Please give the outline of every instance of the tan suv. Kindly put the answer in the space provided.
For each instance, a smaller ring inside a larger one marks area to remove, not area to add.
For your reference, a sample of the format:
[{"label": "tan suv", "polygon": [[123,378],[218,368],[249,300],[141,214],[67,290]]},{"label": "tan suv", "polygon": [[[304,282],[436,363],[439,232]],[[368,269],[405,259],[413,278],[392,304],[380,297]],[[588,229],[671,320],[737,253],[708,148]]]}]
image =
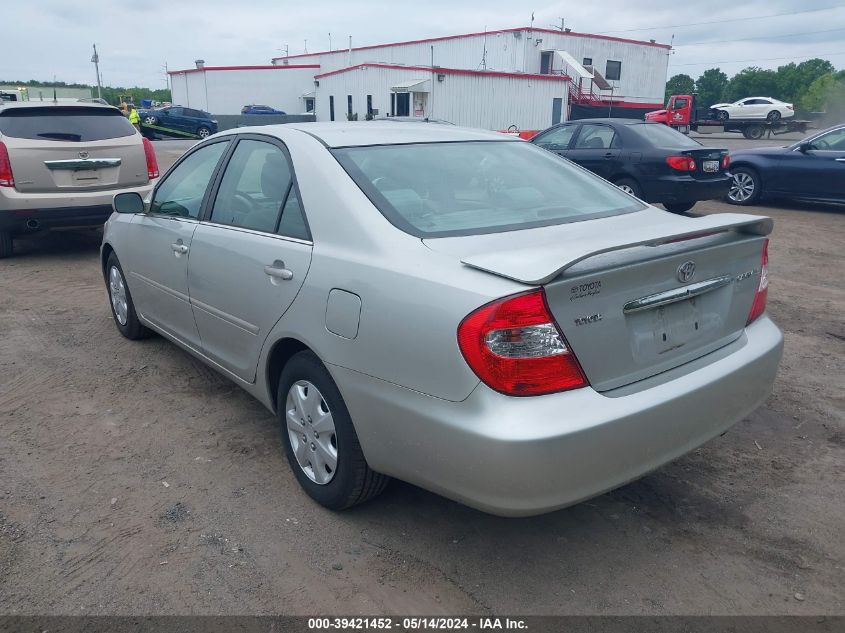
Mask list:
[{"label": "tan suv", "polygon": [[134,191],[145,197],[160,174],[152,145],[138,133],[117,108],[94,102],[4,102],[0,107],[0,258],[12,255],[14,236],[43,229],[102,225],[110,215],[112,198],[118,192]]}]

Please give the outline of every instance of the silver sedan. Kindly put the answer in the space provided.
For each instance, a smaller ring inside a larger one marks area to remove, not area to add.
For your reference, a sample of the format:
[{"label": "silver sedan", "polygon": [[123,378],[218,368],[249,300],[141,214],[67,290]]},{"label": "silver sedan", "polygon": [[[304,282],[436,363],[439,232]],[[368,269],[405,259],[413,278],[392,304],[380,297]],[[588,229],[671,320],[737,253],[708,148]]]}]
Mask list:
[{"label": "silver sedan", "polygon": [[145,201],[132,192],[116,196],[102,245],[102,264],[115,322],[122,335],[137,340],[153,331],[173,341],[244,388],[278,416],[283,444],[294,473],[306,493],[328,508],[342,509],[374,497],[393,476],[497,515],[531,515],[567,506],[633,480],[720,434],[757,407],[770,393],[782,351],[782,334],[766,315],[768,218],[737,214],[684,218],[647,205],[570,162],[514,137],[450,126],[361,122],[241,128],[213,136],[189,150],[166,174]]}]

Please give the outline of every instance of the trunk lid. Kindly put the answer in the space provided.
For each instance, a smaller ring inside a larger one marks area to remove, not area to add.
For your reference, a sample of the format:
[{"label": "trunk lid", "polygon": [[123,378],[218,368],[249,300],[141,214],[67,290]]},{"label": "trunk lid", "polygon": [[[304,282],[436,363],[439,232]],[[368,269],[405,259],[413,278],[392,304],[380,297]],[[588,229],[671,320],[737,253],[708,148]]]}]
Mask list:
[{"label": "trunk lid", "polygon": [[143,185],[149,181],[142,138],[116,109],[75,106],[41,106],[43,107],[11,108],[0,113],[0,136],[7,147],[17,190],[24,193],[44,193],[68,191],[92,191]]},{"label": "trunk lid", "polygon": [[723,214],[691,219],[651,209],[642,212],[538,229],[474,236],[423,240],[430,248],[458,256],[466,265],[530,285],[543,285],[551,311],[596,391],[606,391],[661,373],[722,347],[742,335],[759,280],[761,249],[773,223],[769,218],[737,214]]},{"label": "trunk lid", "polygon": [[[702,148],[700,149],[686,149],[678,152],[677,155],[688,156],[694,159],[696,163],[696,170],[687,173],[697,180],[706,180],[721,177],[729,170],[723,167],[723,159],[729,152],[725,149]],[[668,168],[676,174],[685,172],[674,171],[667,165]]]}]

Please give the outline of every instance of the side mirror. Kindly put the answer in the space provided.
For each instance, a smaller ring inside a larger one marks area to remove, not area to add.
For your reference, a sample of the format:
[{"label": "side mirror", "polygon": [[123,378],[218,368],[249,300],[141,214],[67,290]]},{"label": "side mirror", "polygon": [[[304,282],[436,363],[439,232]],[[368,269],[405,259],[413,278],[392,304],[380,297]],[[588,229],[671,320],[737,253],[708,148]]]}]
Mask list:
[{"label": "side mirror", "polygon": [[139,194],[135,192],[127,192],[114,195],[112,206],[115,212],[123,214],[139,214],[145,211],[143,200]]},{"label": "side mirror", "polygon": [[812,143],[808,142],[804,142],[799,145],[798,149],[801,153],[805,153],[814,149]]}]

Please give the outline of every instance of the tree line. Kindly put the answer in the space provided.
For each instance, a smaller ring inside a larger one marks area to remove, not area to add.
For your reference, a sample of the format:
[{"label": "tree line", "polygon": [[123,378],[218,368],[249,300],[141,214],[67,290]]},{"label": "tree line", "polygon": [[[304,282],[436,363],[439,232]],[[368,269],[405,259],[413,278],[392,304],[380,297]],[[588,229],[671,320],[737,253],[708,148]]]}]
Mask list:
[{"label": "tree line", "polygon": [[[102,98],[112,105],[119,105],[121,96],[130,95],[134,104],[140,104],[141,99],[151,99],[157,101],[168,102],[172,100],[170,89],[154,89],[136,86],[128,88],[103,86],[101,90]],[[97,97],[97,87],[88,84],[76,83],[68,83],[60,81],[39,81],[35,80],[21,81],[8,81],[0,80],[0,85],[13,85],[21,87],[60,87],[90,89],[93,97]]]},{"label": "tree line", "polygon": [[774,70],[748,66],[730,78],[718,68],[706,69],[697,80],[686,74],[676,74],[668,80],[666,86],[666,98],[674,94],[685,94],[698,93],[700,108],[723,102],[732,102],[749,96],[769,96],[795,105],[796,111],[804,113],[819,112],[845,111],[845,69],[837,72],[831,61],[816,58],[798,63],[792,62]]}]

